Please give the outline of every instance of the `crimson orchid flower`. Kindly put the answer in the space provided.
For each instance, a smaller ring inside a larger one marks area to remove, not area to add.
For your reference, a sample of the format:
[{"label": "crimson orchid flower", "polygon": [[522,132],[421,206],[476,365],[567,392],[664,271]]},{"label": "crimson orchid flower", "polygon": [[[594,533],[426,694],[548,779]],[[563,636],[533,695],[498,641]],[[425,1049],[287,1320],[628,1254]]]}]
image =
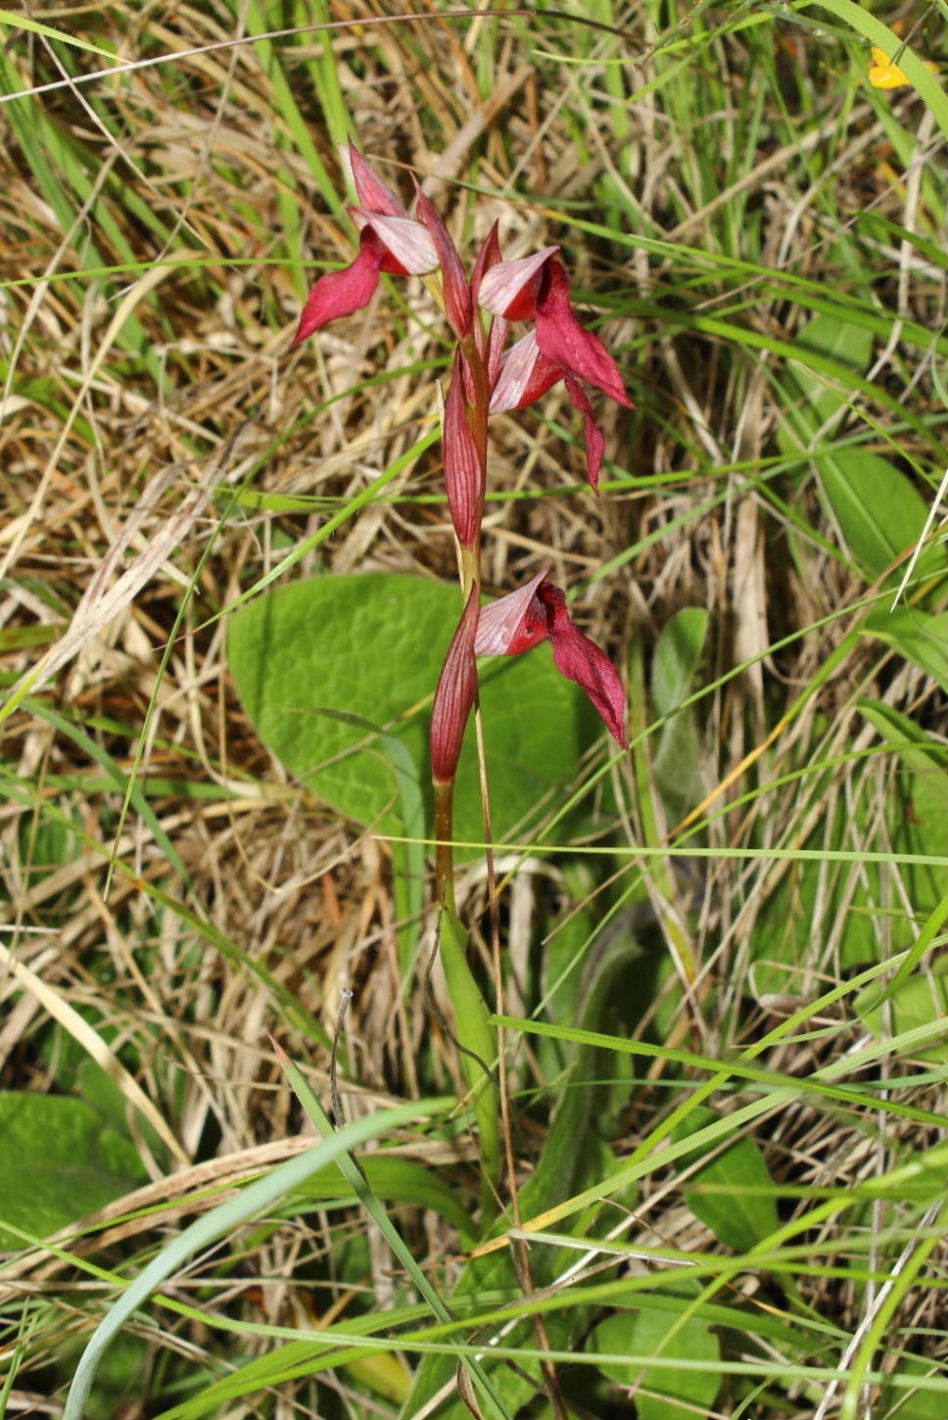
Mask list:
[{"label": "crimson orchid flower", "polygon": [[552,644],[554,662],[559,672],[582,687],[615,740],[624,748],[629,748],[625,730],[626,697],[617,671],[603,651],[571,622],[563,590],[549,583],[550,569],[544,569],[523,587],[480,609],[474,647],[475,655],[517,655],[548,639]]},{"label": "crimson orchid flower", "polygon": [[533,320],[534,328],[504,355],[491,396],[490,413],[523,408],[535,402],[559,380],[563,378],[571,403],[583,415],[589,484],[597,490],[605,442],[583,384],[594,385],[625,408],[634,408],[626,393],[619,370],[599,336],[581,326],[570,300],[569,277],[557,254],[560,248],[551,246],[529,257],[495,263],[484,275],[477,297],[481,306],[508,321]]},{"label": "crimson orchid flower", "polygon": [[350,208],[350,214],[360,230],[359,253],[348,267],[322,275],[306,300],[293,345],[298,344],[333,320],[351,314],[367,305],[377,289],[382,272],[399,275],[427,274],[438,268],[440,259],[436,243],[424,222],[412,219],[397,196],[367,164],[353,144],[347,144],[341,150],[343,159],[349,166],[360,205]]}]

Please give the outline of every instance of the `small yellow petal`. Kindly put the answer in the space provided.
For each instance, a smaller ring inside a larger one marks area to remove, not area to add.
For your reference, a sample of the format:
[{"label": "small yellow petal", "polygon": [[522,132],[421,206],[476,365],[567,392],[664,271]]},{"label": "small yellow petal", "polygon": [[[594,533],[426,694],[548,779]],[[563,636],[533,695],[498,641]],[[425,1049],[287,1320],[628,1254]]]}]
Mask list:
[{"label": "small yellow petal", "polygon": [[893,89],[910,84],[909,80],[902,70],[879,48],[872,47],[872,55],[873,63],[868,76],[870,84],[879,89]]},{"label": "small yellow petal", "polygon": [[[873,63],[868,72],[869,83],[877,88],[889,90],[905,86],[912,86],[912,82],[900,67],[895,64],[880,47],[872,46],[871,51]],[[926,68],[936,73],[938,66],[931,61],[924,61]]]}]

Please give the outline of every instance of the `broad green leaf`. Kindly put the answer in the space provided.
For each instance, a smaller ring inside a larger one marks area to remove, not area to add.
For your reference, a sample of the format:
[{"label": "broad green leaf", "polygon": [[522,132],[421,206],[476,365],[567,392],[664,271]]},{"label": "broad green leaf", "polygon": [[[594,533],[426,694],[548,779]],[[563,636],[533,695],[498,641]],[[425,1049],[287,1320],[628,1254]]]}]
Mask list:
[{"label": "broad green leaf", "polygon": [[[127,1129],[128,1103],[120,1087],[107,1070],[83,1053],[78,1059],[73,1090],[75,1095],[97,1112],[102,1123],[124,1138]],[[167,1145],[154,1128],[150,1120],[138,1113],[135,1124],[146,1146],[160,1160],[167,1159]],[[75,1044],[65,1032],[56,1030],[52,1055],[57,1061],[66,1054],[67,1042]],[[166,1096],[173,1109],[172,1101],[183,1103],[184,1081],[179,1078],[173,1095]],[[57,1067],[56,1074],[57,1082],[62,1089],[63,1077]],[[111,1043],[115,1043],[107,1029],[104,1034],[109,1035]]]},{"label": "broad green leaf", "polygon": [[948,693],[948,612],[928,614],[910,608],[900,607],[893,611],[881,610],[871,613],[863,622],[863,630],[888,644],[928,674]]},{"label": "broad green leaf", "polygon": [[[860,700],[859,707],[865,717],[891,746],[903,769],[896,780],[901,813],[894,827],[894,845],[907,852],[925,856],[941,856],[948,838],[948,757],[943,746],[907,716],[887,705],[869,700]],[[918,864],[903,866],[903,877],[909,889],[909,899],[917,908],[929,910],[938,902],[944,891],[943,876],[936,867]]]},{"label": "broad green leaf", "polygon": [[[719,1241],[739,1252],[747,1252],[778,1228],[779,1222],[774,1195],[760,1190],[772,1189],[773,1185],[761,1152],[755,1142],[745,1137],[740,1137],[722,1151],[715,1154],[690,1177],[683,1190],[686,1203],[693,1213],[711,1229]],[[707,1107],[697,1106],[688,1117],[687,1122],[673,1132],[677,1141],[716,1122],[721,1117]]]},{"label": "broad green leaf", "polygon": [[[822,494],[837,523],[848,550],[868,581],[874,581],[913,550],[923,532],[927,512],[924,500],[912,482],[890,462],[877,453],[853,445],[833,446],[851,398],[851,390],[829,381],[806,360],[806,350],[849,366],[860,377],[870,363],[873,333],[862,326],[825,312],[814,317],[801,331],[797,343],[802,358],[790,362],[784,384],[783,421],[777,440],[784,452],[806,455],[817,471]],[[915,576],[922,579],[946,567],[943,547],[927,548],[916,565]]]},{"label": "broad green leaf", "polygon": [[[888,993],[885,986],[876,983],[860,992],[855,1001],[856,1010],[864,1024],[878,1039],[887,1038],[911,1029],[940,1020],[948,1027],[948,962],[942,957],[934,962],[930,971],[923,974],[918,972],[898,985],[894,991]],[[915,1052],[915,1058],[941,1063],[948,1061],[948,1044],[943,1043],[928,1049]]]},{"label": "broad green leaf", "polygon": [[869,364],[873,339],[872,332],[864,327],[845,320],[834,314],[821,313],[812,318],[802,329],[794,342],[794,348],[800,352],[800,359],[791,362],[792,387],[795,397],[785,411],[789,426],[798,440],[807,441],[829,419],[840,412],[849,402],[851,391],[828,383],[827,378],[806,361],[806,353],[809,349],[817,356],[830,358],[839,364],[851,367],[854,374],[862,375]]},{"label": "broad green leaf", "polygon": [[671,715],[688,695],[704,650],[708,624],[708,613],[704,608],[690,607],[680,610],[664,627],[655,649],[652,670],[652,694],[659,716]]},{"label": "broad green leaf", "polygon": [[137,1187],[147,1177],[133,1144],[103,1126],[100,1114],[79,1099],[27,1093],[7,1092],[0,1094],[0,1137],[4,1141],[0,1161],[0,1248],[21,1248],[24,1242],[2,1225],[10,1224],[37,1237],[47,1237]]},{"label": "broad green leaf", "polygon": [[[431,832],[427,737],[431,696],[459,614],[457,589],[402,575],[326,576],[283,587],[252,602],[232,617],[229,636],[230,664],[238,692],[263,742],[317,795],[342,814],[383,833],[405,833],[400,804],[402,784],[379,736],[339,717],[353,713],[381,726],[406,744],[423,787]],[[495,837],[500,841],[525,834],[537,821],[546,795],[560,795],[573,774],[582,748],[594,736],[594,717],[582,693],[554,670],[548,646],[526,656],[481,661],[481,689]],[[459,770],[455,801],[455,836],[460,840],[483,841],[482,813],[473,732],[469,731]]]},{"label": "broad green leaf", "polygon": [[858,700],[858,707],[864,716],[879,732],[882,737],[897,751],[907,766],[917,773],[945,772],[948,767],[948,756],[943,745],[907,715],[882,702],[865,698]]},{"label": "broad green leaf", "polygon": [[[927,515],[926,505],[914,485],[886,459],[875,453],[856,448],[847,448],[815,459],[823,490],[852,556],[869,580],[875,580],[914,549],[922,533]],[[944,549],[931,546],[922,553],[916,564],[914,578],[923,579],[945,568]]]},{"label": "broad green leaf", "polygon": [[[940,1392],[898,1388],[889,1384],[884,1390],[877,1409],[879,1420],[943,1420],[948,1406],[948,1393],[944,1388]],[[898,1373],[903,1380],[912,1375],[925,1378],[945,1380],[944,1366],[933,1360],[925,1360],[913,1355],[905,1355],[900,1358]]]},{"label": "broad green leaf", "polygon": [[[667,1312],[644,1309],[609,1317],[596,1328],[592,1338],[595,1349],[604,1354],[625,1354],[638,1357],[680,1358],[705,1363],[702,1370],[648,1367],[633,1362],[623,1365],[610,1361],[601,1363],[602,1372],[619,1385],[635,1387],[636,1413],[640,1420],[695,1420],[713,1407],[720,1387],[719,1361],[720,1351],[718,1339],[705,1323],[693,1317],[676,1326],[675,1318]],[[683,1295],[680,1303],[682,1312],[690,1305],[690,1297]]]}]

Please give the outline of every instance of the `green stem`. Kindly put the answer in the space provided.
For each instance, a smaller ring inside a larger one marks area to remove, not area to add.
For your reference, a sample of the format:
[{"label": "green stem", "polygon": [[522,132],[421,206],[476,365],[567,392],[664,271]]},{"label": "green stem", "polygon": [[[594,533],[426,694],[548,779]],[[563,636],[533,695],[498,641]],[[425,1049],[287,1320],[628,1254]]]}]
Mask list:
[{"label": "green stem", "polygon": [[437,905],[454,912],[455,906],[453,863],[453,781],[446,782],[435,780],[434,785],[436,854],[435,893]]}]

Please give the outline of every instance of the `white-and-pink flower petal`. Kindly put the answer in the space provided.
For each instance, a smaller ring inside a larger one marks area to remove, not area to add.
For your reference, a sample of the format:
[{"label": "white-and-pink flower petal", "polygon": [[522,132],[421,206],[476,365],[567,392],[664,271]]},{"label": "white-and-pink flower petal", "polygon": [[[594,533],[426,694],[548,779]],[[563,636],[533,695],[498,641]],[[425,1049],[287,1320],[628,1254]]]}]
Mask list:
[{"label": "white-and-pink flower petal", "polygon": [[501,360],[499,374],[492,390],[489,410],[491,414],[513,410],[518,408],[540,353],[535,331],[531,330],[506,351]]},{"label": "white-and-pink flower petal", "polygon": [[539,348],[535,331],[531,331],[504,353],[492,391],[489,413],[497,413],[526,407],[541,398],[566,372],[547,358]]},{"label": "white-and-pink flower petal", "polygon": [[479,304],[494,314],[513,320],[530,319],[534,316],[536,289],[540,274],[548,260],[559,250],[559,246],[551,246],[531,256],[497,263],[484,273],[478,293]]},{"label": "white-and-pink flower petal", "polygon": [[[528,616],[539,586],[549,578],[551,569],[545,568],[521,588],[502,597],[480,609],[475,645],[475,655],[498,655],[517,654],[547,638],[545,617],[540,618],[534,631],[524,623],[533,620]],[[526,644],[519,644],[526,634]]]},{"label": "white-and-pink flower petal", "polygon": [[431,237],[423,225],[413,219],[376,214],[362,209],[353,209],[353,216],[359,226],[369,225],[376,234],[386,250],[405,274],[426,274],[436,269],[439,263],[438,255]]}]

